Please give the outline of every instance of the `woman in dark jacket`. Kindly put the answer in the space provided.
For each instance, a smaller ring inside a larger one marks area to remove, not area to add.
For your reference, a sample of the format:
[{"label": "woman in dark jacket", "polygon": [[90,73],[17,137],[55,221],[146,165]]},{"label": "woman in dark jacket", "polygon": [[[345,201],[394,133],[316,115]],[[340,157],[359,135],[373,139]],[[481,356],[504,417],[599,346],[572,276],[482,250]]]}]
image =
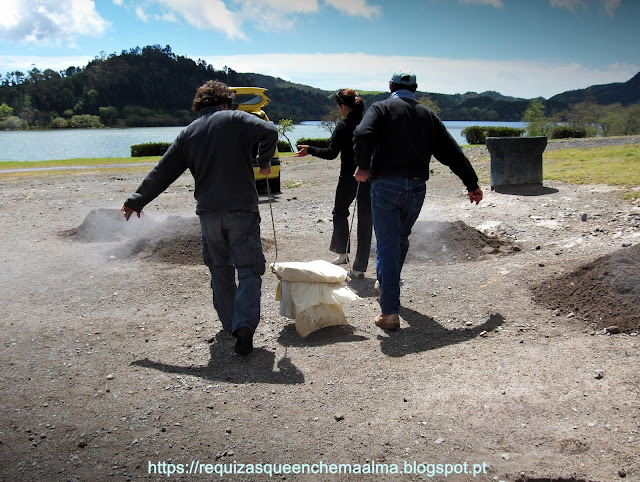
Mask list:
[{"label": "woman in dark jacket", "polygon": [[372,234],[372,224],[370,190],[370,182],[359,183],[353,176],[356,168],[353,147],[353,132],[362,119],[365,106],[362,98],[352,89],[341,89],[334,97],[342,118],[336,125],[328,148],[321,148],[304,145],[297,145],[299,150],[294,156],[299,158],[308,154],[325,159],[334,159],[341,153],[341,165],[333,212],[333,233],[329,249],[339,255],[331,262],[335,264],[344,264],[348,263],[347,254],[349,250],[349,207],[357,196],[358,223],[357,228],[357,251],[350,275],[355,278],[363,278],[368,264]]}]

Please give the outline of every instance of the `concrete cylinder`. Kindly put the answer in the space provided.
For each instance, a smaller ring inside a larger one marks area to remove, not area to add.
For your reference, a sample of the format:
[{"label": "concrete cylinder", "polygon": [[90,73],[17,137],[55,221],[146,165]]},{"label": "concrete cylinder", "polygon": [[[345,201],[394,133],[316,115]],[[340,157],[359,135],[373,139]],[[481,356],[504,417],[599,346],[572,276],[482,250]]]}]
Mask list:
[{"label": "concrete cylinder", "polygon": [[490,166],[491,188],[496,189],[502,186],[525,185],[542,185],[543,180],[542,165],[542,156],[547,144],[547,139],[544,135],[534,137],[488,137],[485,142],[491,157]]}]

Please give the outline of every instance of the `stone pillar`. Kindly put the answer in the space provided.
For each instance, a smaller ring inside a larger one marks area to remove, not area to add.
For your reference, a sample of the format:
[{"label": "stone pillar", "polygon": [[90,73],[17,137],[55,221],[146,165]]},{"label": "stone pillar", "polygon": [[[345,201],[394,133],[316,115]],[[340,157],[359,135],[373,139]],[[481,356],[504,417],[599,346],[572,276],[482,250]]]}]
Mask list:
[{"label": "stone pillar", "polygon": [[490,172],[491,178],[491,188],[497,190],[502,186],[525,185],[542,185],[543,178],[542,167],[542,156],[547,144],[547,138],[543,136],[535,137],[488,137],[485,142],[491,156]]}]

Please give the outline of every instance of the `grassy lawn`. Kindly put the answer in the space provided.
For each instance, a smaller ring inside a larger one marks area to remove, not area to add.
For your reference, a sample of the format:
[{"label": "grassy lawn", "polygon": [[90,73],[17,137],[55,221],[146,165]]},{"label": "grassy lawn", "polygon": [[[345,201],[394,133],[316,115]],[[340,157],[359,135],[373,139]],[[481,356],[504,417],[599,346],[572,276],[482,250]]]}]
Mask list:
[{"label": "grassy lawn", "polygon": [[31,161],[27,162],[19,161],[6,161],[0,162],[0,171],[6,169],[39,168],[86,166],[96,166],[118,164],[135,164],[142,163],[157,162],[160,156],[151,156],[149,157],[144,157],[100,158],[79,158],[60,160],[38,161]]},{"label": "grassy lawn", "polygon": [[548,151],[543,154],[543,175],[545,179],[556,180],[568,183],[579,184],[604,184],[630,189],[624,198],[635,199],[640,197],[640,192],[636,189],[640,187],[640,144],[617,146],[587,149],[571,149]]},{"label": "grassy lawn", "polygon": [[[624,197],[631,200],[640,198],[640,144],[584,149],[570,149],[547,151],[543,154],[543,171],[544,179],[576,184],[605,184],[629,189]],[[148,157],[98,158],[85,158],[30,162],[9,161],[0,163],[0,177],[3,170],[24,168],[94,166],[96,170],[106,169],[110,165],[127,163],[128,167],[119,169],[149,169],[149,166],[136,166],[136,164],[153,163],[158,162],[159,156]],[[473,162],[483,182],[488,182],[489,172],[489,159]],[[288,160],[305,159],[292,157],[294,153],[281,153],[281,158]],[[23,175],[31,173],[20,173]]]}]

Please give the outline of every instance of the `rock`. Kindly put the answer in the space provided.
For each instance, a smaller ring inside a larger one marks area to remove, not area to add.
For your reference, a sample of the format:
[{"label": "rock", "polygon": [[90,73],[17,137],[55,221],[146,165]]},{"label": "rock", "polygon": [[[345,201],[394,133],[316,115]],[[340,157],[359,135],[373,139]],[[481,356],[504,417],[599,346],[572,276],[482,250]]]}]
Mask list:
[{"label": "rock", "polygon": [[106,376],[107,381],[108,380],[113,380],[115,376],[114,373],[111,373]]},{"label": "rock", "polygon": [[594,373],[594,378],[597,379],[601,379],[605,376],[604,375],[603,371],[599,370],[596,370]]},{"label": "rock", "polygon": [[587,221],[587,217],[588,217],[586,213],[583,213],[581,216],[581,221]]},{"label": "rock", "polygon": [[620,328],[614,325],[615,326],[610,326],[606,328],[605,329],[605,333],[612,334],[619,334],[620,332]]},{"label": "rock", "polygon": [[340,421],[344,420],[345,417],[344,414],[339,413],[334,415],[334,420],[336,421]]},{"label": "rock", "polygon": [[618,476],[621,478],[625,478],[627,474],[626,473],[625,469],[621,468],[618,472]]}]

